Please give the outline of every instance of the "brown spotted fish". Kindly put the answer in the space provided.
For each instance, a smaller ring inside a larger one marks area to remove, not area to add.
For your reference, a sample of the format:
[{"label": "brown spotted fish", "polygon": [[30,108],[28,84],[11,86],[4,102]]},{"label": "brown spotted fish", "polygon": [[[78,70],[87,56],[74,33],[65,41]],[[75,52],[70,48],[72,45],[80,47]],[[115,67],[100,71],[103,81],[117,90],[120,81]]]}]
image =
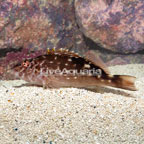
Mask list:
[{"label": "brown spotted fish", "polygon": [[26,81],[33,85],[37,85],[42,86],[46,88],[54,88],[67,87],[88,88],[96,86],[108,86],[125,89],[135,91],[136,89],[134,83],[136,78],[132,76],[122,75],[111,75],[106,68],[101,60],[95,57],[95,55],[91,52],[88,53],[86,58],[81,57],[75,53],[60,49],[61,50],[54,51],[56,50],[48,50],[48,54],[37,57],[32,59],[28,59],[19,64],[15,65],[12,69],[8,70],[8,72],[7,73],[16,79],[21,79]]}]

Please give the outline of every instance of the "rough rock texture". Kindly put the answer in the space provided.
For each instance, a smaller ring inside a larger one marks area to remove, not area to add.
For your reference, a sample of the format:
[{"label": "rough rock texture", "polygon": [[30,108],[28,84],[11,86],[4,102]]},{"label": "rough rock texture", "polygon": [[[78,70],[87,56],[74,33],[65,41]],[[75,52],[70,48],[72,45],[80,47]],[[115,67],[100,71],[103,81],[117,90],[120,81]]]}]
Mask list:
[{"label": "rough rock texture", "polygon": [[[83,53],[86,49],[86,47],[82,37],[81,33],[78,29],[75,21],[74,6],[73,0],[66,0],[68,1],[60,0],[41,0],[37,1],[33,0],[5,0],[1,0],[0,3],[0,57],[1,62],[0,66],[6,65],[10,63],[15,63],[25,58],[32,57],[43,54],[47,48],[57,48],[55,49],[61,48],[72,49],[81,53]],[[37,52],[32,54],[31,52]]]},{"label": "rough rock texture", "polygon": [[122,54],[117,52],[113,52],[109,50],[104,49],[104,48],[99,46],[91,40],[87,38],[88,39],[85,39],[87,47],[88,46],[90,50],[94,51],[96,56],[100,57],[106,64],[108,66],[120,65],[131,64],[135,64],[144,63],[144,51],[141,51],[134,54]]},{"label": "rough rock texture", "polygon": [[[112,65],[118,64],[139,63],[144,62],[144,57],[142,54],[136,55],[133,54],[129,55],[122,55],[121,53],[134,53],[138,51],[143,49],[144,37],[144,28],[142,27],[144,24],[143,16],[144,5],[142,0],[129,1],[123,0],[124,1],[112,0],[87,0],[89,1],[83,0],[66,0],[38,0],[40,1],[32,0],[0,0],[0,80],[3,74],[5,68],[10,66],[27,58],[32,58],[46,53],[46,49],[55,47],[57,49],[62,47],[66,49],[73,50],[78,53],[82,55],[90,48],[96,49],[95,42],[91,45],[86,45],[81,32],[82,31],[84,34],[92,39],[101,46],[96,52],[107,64]],[[103,47],[108,49],[112,52],[105,51]],[[79,25],[81,30],[80,31],[77,25],[77,21]],[[114,51],[119,53],[111,53]]]},{"label": "rough rock texture", "polygon": [[75,8],[77,20],[82,32],[88,37],[100,45],[109,50],[122,53],[134,53],[136,52],[144,49],[144,4],[143,0],[75,0]]},{"label": "rough rock texture", "polygon": [[107,66],[122,65],[130,64],[134,64],[138,63],[136,64],[144,63],[144,53],[140,54],[131,54],[127,55],[117,54],[111,53],[107,54],[107,52],[102,52],[97,50],[96,52],[95,50],[96,55],[99,55],[104,62],[105,62]]}]

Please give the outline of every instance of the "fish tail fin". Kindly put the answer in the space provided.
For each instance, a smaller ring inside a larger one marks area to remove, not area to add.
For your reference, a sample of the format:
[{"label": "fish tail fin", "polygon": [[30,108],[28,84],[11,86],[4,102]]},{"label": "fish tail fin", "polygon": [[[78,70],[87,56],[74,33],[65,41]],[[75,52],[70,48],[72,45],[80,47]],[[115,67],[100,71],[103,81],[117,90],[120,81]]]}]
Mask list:
[{"label": "fish tail fin", "polygon": [[109,86],[116,87],[116,88],[120,88],[128,90],[136,91],[138,89],[135,87],[135,83],[136,77],[125,75],[113,75],[111,79],[111,83],[109,83]]}]

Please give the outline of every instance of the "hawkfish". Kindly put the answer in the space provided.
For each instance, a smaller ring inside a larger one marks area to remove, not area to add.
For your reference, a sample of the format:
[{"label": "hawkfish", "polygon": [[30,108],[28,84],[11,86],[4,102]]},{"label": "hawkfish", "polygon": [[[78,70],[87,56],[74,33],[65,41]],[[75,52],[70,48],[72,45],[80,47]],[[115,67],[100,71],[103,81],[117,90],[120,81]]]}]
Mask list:
[{"label": "hawkfish", "polygon": [[20,79],[24,80],[30,84],[35,85],[41,86],[45,88],[54,88],[69,87],[84,88],[88,88],[98,86],[102,87],[107,86],[119,88],[129,90],[135,91],[136,90],[135,83],[136,77],[131,76],[127,75],[111,75],[110,73],[101,59],[96,57],[92,51],[88,52],[87,56],[83,57],[82,57],[77,54],[76,53],[61,49],[57,50],[52,49],[54,50],[48,50],[47,54],[30,59],[27,59],[22,62],[15,65],[10,69],[7,72],[8,75],[16,79]]}]

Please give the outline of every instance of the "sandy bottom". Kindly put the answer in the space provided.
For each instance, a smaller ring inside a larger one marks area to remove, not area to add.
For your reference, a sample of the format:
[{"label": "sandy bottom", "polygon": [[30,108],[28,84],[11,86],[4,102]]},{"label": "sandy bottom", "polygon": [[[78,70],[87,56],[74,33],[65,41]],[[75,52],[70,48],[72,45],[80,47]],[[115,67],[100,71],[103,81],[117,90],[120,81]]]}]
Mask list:
[{"label": "sandy bottom", "polygon": [[19,86],[25,82],[23,81],[0,81],[0,144],[40,144],[44,143],[51,144],[78,144],[82,143],[97,144],[121,144],[135,143],[140,144],[144,143],[144,65],[130,65],[110,67],[110,71],[114,74],[127,74],[132,75],[137,77],[136,86],[139,90],[135,92],[124,90],[108,88],[96,88],[96,90],[91,91],[83,89],[69,88],[57,89],[50,90],[39,87],[28,87],[24,86],[17,88],[14,86]]}]

